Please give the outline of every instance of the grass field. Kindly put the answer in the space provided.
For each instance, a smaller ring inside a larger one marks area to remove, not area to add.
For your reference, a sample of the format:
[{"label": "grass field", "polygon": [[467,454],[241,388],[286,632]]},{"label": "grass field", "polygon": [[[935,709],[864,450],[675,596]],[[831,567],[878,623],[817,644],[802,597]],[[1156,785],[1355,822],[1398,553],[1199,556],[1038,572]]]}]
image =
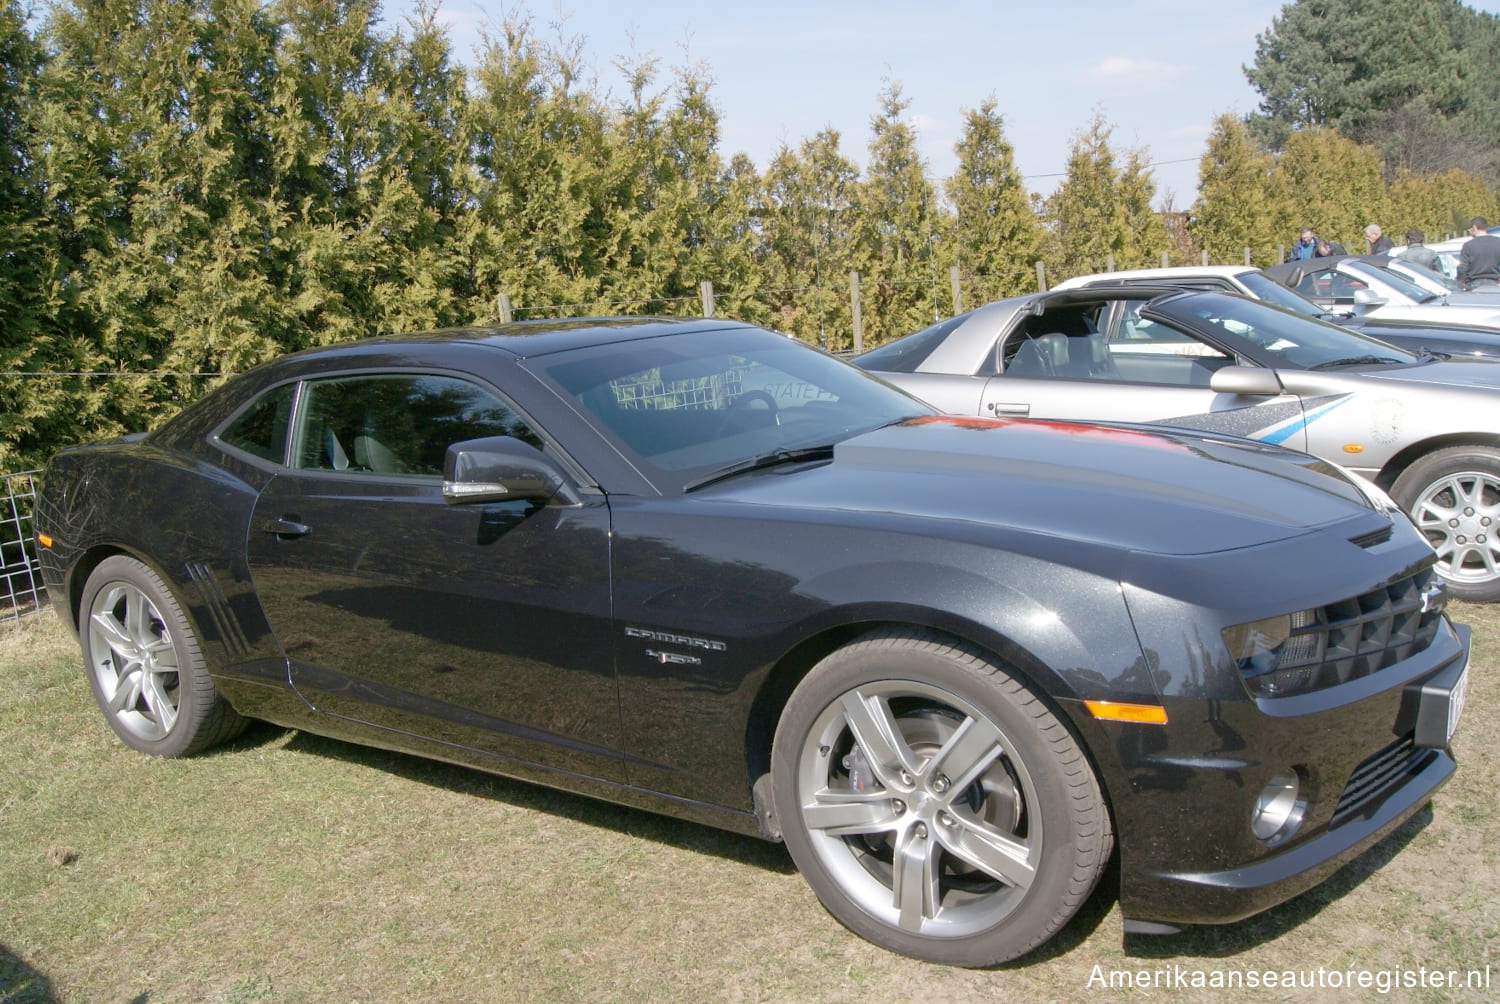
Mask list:
[{"label": "grass field", "polygon": [[[1043,953],[1000,970],[975,972],[931,967],[883,952],[846,932],[821,909],[780,846],[425,761],[258,725],[226,749],[188,760],[161,761],[131,753],[116,741],[93,706],[71,638],[49,617],[0,634],[0,1002],[349,1001],[714,1000],[854,1000],[1371,999],[1394,973],[1392,1000],[1488,1000],[1500,997],[1500,726],[1500,608],[1459,605],[1454,618],[1475,625],[1469,700],[1455,746],[1461,770],[1424,813],[1322,886],[1250,921],[1162,938],[1124,937],[1109,883]],[[1190,990],[1176,983],[1291,971],[1333,986],[1351,970],[1371,973],[1372,988]],[[1100,982],[1126,969],[1166,983],[1149,990],[1112,989]],[[1434,987],[1431,971],[1461,971],[1459,988]],[[1488,967],[1490,987],[1465,987],[1463,973]]]}]

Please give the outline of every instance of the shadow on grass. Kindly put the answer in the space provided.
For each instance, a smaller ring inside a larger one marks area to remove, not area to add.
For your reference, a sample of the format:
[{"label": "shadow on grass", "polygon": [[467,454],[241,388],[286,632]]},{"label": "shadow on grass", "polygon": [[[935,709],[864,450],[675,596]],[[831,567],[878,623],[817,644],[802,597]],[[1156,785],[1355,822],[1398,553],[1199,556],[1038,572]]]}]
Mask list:
[{"label": "shadow on grass", "polygon": [[1384,867],[1433,821],[1432,809],[1428,804],[1382,840],[1318,885],[1282,904],[1255,916],[1228,925],[1203,925],[1189,928],[1180,934],[1163,936],[1127,935],[1124,940],[1126,955],[1134,957],[1160,959],[1184,957],[1222,958],[1236,955],[1286,934],[1318,914],[1326,907],[1342,898]]},{"label": "shadow on grass", "polygon": [[58,998],[54,993],[48,979],[17,956],[6,946],[0,944],[0,1001],[4,1004],[56,1004]]},{"label": "shadow on grass", "polygon": [[238,738],[214,751],[237,752],[265,746],[291,730],[285,750],[360,764],[424,784],[561,817],[691,851],[743,863],[782,874],[794,874],[796,870],[782,845],[670,816],[650,812],[438,760],[358,744],[255,722]]},{"label": "shadow on grass", "polygon": [[[565,818],[698,853],[740,862],[784,875],[797,872],[783,846],[697,823],[415,755],[372,747],[254,721],[241,737],[205,755],[230,754],[264,747],[288,735],[286,750],[354,763],[420,783]],[[1310,890],[1260,914],[1232,924],[1191,926],[1178,935],[1125,935],[1124,949],[1126,956],[1153,959],[1231,957],[1276,939],[1299,927],[1381,870],[1433,821],[1432,809],[1426,806],[1373,847]],[[1119,902],[1120,865],[1117,851],[1090,897],[1063,929],[1029,954],[994,969],[1024,969],[1068,954],[1090,939]],[[51,1000],[40,996],[16,998],[24,1002]],[[11,1004],[10,997],[0,997],[0,1004]]]}]

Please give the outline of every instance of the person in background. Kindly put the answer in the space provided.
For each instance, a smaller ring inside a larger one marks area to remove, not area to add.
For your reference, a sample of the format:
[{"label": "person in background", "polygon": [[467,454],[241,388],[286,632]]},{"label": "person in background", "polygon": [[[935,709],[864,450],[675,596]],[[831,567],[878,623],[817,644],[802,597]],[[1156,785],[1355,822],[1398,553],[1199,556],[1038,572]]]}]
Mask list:
[{"label": "person in background", "polygon": [[1421,230],[1413,228],[1408,230],[1405,235],[1405,247],[1400,256],[1406,260],[1440,273],[1443,271],[1440,259],[1436,252],[1424,246],[1425,234]]},{"label": "person in background", "polygon": [[1336,242],[1330,242],[1325,239],[1318,238],[1316,242],[1315,250],[1312,257],[1320,258],[1346,255],[1347,251],[1342,245]]},{"label": "person in background", "polygon": [[1474,217],[1469,230],[1470,238],[1461,248],[1456,274],[1457,281],[1465,289],[1500,286],[1500,237],[1488,234],[1488,221],[1482,217]]},{"label": "person in background", "polygon": [[1369,246],[1369,254],[1388,254],[1393,248],[1393,243],[1390,238],[1384,236],[1381,228],[1378,224],[1370,223],[1365,228],[1364,233]]},{"label": "person in background", "polygon": [[1291,249],[1287,256],[1286,261],[1306,260],[1315,256],[1315,251],[1318,240],[1313,230],[1309,227],[1302,227],[1298,241],[1292,245]]}]

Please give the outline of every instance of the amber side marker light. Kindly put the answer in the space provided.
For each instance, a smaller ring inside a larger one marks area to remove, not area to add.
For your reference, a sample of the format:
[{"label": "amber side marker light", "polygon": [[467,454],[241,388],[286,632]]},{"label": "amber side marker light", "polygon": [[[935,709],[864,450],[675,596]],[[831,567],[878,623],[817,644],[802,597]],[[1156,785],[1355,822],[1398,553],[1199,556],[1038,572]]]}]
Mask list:
[{"label": "amber side marker light", "polygon": [[53,545],[53,538],[46,534],[42,533],[39,533],[35,536],[37,541],[42,547],[49,548]]},{"label": "amber side marker light", "polygon": [[1160,706],[1089,700],[1084,702],[1086,707],[1092,716],[1101,720],[1148,724],[1166,724],[1168,720],[1165,708]]},{"label": "amber side marker light", "polygon": [[1356,443],[1342,445],[1342,450],[1349,454],[1357,454],[1363,452],[1364,447],[1360,444]]}]

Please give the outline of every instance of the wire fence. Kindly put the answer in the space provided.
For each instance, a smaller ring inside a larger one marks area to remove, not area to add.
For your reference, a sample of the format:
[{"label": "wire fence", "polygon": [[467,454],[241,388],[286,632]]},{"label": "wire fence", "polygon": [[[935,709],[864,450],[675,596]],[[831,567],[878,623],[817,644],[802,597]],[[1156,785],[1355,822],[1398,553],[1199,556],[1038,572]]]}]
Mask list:
[{"label": "wire fence", "polygon": [[32,523],[35,503],[38,470],[4,475],[4,508],[0,512],[0,573],[3,577],[4,589],[0,596],[0,623],[16,623],[45,609],[47,597],[37,561]]}]

